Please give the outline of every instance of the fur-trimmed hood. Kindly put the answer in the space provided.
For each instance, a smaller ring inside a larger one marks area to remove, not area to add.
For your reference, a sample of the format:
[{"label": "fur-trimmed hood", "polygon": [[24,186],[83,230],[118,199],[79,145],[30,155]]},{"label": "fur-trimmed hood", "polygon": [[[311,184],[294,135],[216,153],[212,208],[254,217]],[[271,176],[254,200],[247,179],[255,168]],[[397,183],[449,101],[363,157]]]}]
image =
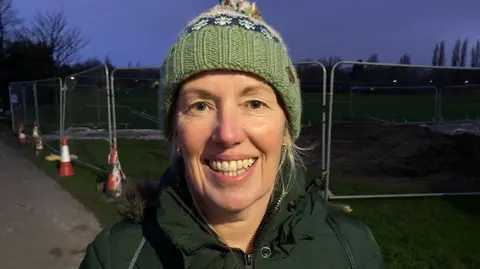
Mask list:
[{"label": "fur-trimmed hood", "polygon": [[149,207],[154,207],[157,202],[159,185],[159,181],[155,180],[135,179],[128,179],[123,187],[122,193],[117,210],[122,220],[127,220],[136,223],[140,223],[144,218],[146,211]]}]

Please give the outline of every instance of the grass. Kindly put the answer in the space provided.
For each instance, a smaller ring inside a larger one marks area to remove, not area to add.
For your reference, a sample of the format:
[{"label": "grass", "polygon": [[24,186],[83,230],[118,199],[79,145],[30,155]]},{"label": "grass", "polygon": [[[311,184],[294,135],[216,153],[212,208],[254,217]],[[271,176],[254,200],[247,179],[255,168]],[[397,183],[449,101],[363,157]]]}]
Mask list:
[{"label": "grass", "polygon": [[358,201],[351,201],[350,204],[354,209],[352,216],[360,219],[371,228],[382,250],[388,268],[450,268],[454,269],[467,268],[480,268],[480,251],[478,247],[480,236],[478,229],[480,222],[480,214],[477,207],[480,202],[478,198],[419,198],[415,199],[380,200]]},{"label": "grass", "polygon": [[[152,143],[151,141],[127,140],[118,140],[118,152],[122,167],[126,174],[131,178],[154,179],[159,179],[168,164],[168,154],[161,142]],[[119,219],[113,204],[105,204],[103,195],[97,191],[96,187],[99,182],[106,180],[106,174],[90,170],[80,166],[75,166],[75,177],[63,179],[59,181],[62,186],[82,202],[87,201],[86,205],[98,218],[103,223],[111,223]],[[77,140],[70,140],[69,145],[70,153],[78,156],[79,160],[89,163],[108,171],[109,169],[108,162],[109,146],[106,141],[94,140],[85,141]],[[42,165],[46,165],[51,168],[55,166],[50,163],[42,162]]]},{"label": "grass", "polygon": [[[402,268],[447,268],[451,269],[480,268],[480,249],[477,244],[480,240],[480,211],[477,207],[480,203],[480,198],[472,197],[444,198],[423,198],[344,201],[352,206],[354,210],[349,216],[360,219],[372,229],[382,249],[388,268],[398,269]],[[352,117],[373,117],[393,121],[429,121],[434,114],[434,94],[416,95],[357,95],[339,94],[335,96],[334,119],[338,120]],[[119,156],[124,170],[129,176],[158,179],[168,164],[168,151],[160,141],[143,141],[119,140]],[[106,204],[103,197],[96,189],[97,181],[105,179],[106,175],[75,165],[75,177],[58,179],[59,183],[94,213],[101,222],[105,224],[118,220],[114,204]],[[151,123],[140,121],[140,117],[131,115],[131,109],[154,114],[156,107],[153,100],[146,104],[139,96],[140,92],[117,96],[117,121],[124,121],[137,128],[153,128]],[[444,94],[442,101],[442,116],[446,119],[462,119],[466,116],[474,117],[477,113],[480,99],[477,95]],[[81,140],[70,140],[70,151],[81,159],[107,170],[108,143],[104,141]],[[94,97],[87,94],[81,94],[85,96],[70,100],[74,105],[69,110],[74,123],[96,121],[99,109],[103,116],[106,112],[90,105],[86,100]],[[321,96],[317,94],[304,94],[304,122],[320,123]],[[332,173],[332,186],[337,193],[390,193],[396,190],[375,189],[370,186],[355,184],[345,185],[338,181],[336,175]],[[56,179],[56,165],[43,160],[36,163],[46,172]],[[22,149],[25,157],[32,159],[33,154],[31,149]]]},{"label": "grass", "polygon": [[[428,93],[411,95],[393,94],[335,94],[333,101],[333,114],[332,116],[334,120],[344,120],[350,118],[365,118],[370,117],[389,121],[402,122],[407,121],[411,122],[426,121],[431,121],[436,115],[436,98],[434,92]],[[476,92],[458,94],[450,92],[445,92],[442,96],[439,106],[441,107],[441,115],[444,120],[462,120],[468,118],[475,118],[480,116],[478,108],[480,105],[480,93]],[[322,99],[321,94],[316,94],[308,93],[303,96],[304,113],[303,118],[304,123],[320,123],[321,119],[320,109],[322,104]]]}]

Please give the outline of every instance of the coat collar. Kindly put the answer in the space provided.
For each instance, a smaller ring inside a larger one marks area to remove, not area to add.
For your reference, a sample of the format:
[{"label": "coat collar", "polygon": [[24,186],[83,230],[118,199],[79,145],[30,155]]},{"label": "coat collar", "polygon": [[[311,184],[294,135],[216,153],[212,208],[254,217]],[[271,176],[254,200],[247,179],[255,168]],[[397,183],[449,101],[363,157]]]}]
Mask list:
[{"label": "coat collar", "polygon": [[[218,239],[210,228],[201,218],[193,205],[192,199],[186,184],[185,175],[182,169],[176,169],[172,165],[162,177],[160,181],[156,211],[157,223],[176,247],[188,256],[193,255],[203,250],[217,250],[218,254],[229,250],[227,246]],[[306,193],[306,180],[303,168],[298,168],[296,179],[279,205],[279,209],[268,226],[265,235],[260,243],[277,249],[281,256],[287,255],[297,242],[303,239],[314,237],[318,232],[321,225],[324,221],[327,209],[316,187]]]}]

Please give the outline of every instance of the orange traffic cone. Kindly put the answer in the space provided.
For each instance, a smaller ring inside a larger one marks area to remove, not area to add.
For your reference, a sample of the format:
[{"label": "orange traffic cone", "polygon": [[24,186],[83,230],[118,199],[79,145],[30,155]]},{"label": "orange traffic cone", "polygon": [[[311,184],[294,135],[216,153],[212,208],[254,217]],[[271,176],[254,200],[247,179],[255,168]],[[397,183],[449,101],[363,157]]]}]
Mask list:
[{"label": "orange traffic cone", "polygon": [[18,137],[18,141],[20,145],[25,145],[26,141],[26,138],[25,131],[23,123],[20,123],[19,126]]},{"label": "orange traffic cone", "polygon": [[36,120],[35,119],[34,124],[32,135],[33,140],[36,141],[39,136],[39,130],[38,121]]},{"label": "orange traffic cone", "polygon": [[110,198],[117,198],[121,195],[122,189],[122,184],[126,178],[121,168],[116,147],[114,145],[109,155],[109,159],[108,161],[111,166],[112,164],[112,169],[109,174],[107,181],[107,184],[105,189],[106,195]]},{"label": "orange traffic cone", "polygon": [[126,175],[124,173],[119,160],[118,153],[116,145],[116,143],[112,151],[113,155],[112,153],[113,156],[110,156],[111,162],[111,164],[117,165],[117,168],[119,172],[121,178],[123,183],[126,179]]},{"label": "orange traffic cone", "polygon": [[109,165],[113,165],[118,159],[118,152],[115,145],[113,145],[111,149],[110,153],[108,157],[108,163]]},{"label": "orange traffic cone", "polygon": [[63,137],[61,151],[61,156],[60,165],[58,173],[59,176],[63,177],[67,177],[72,176],[74,175],[68,146],[66,137]]}]

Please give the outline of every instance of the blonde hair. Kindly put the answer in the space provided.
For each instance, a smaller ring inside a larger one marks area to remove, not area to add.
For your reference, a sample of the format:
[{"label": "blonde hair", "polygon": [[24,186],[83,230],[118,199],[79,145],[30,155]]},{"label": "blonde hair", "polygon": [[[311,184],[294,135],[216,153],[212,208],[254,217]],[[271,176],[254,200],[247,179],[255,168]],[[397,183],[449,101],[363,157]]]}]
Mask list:
[{"label": "blonde hair", "polygon": [[308,156],[308,152],[313,150],[317,146],[314,144],[306,147],[302,147],[296,144],[292,137],[289,125],[287,122],[286,126],[281,158],[277,172],[277,191],[280,187],[282,193],[288,192],[292,187],[299,187],[297,186],[292,186],[292,183],[299,183],[296,181],[297,169],[302,169],[306,170],[306,167],[303,161],[303,156]]}]

